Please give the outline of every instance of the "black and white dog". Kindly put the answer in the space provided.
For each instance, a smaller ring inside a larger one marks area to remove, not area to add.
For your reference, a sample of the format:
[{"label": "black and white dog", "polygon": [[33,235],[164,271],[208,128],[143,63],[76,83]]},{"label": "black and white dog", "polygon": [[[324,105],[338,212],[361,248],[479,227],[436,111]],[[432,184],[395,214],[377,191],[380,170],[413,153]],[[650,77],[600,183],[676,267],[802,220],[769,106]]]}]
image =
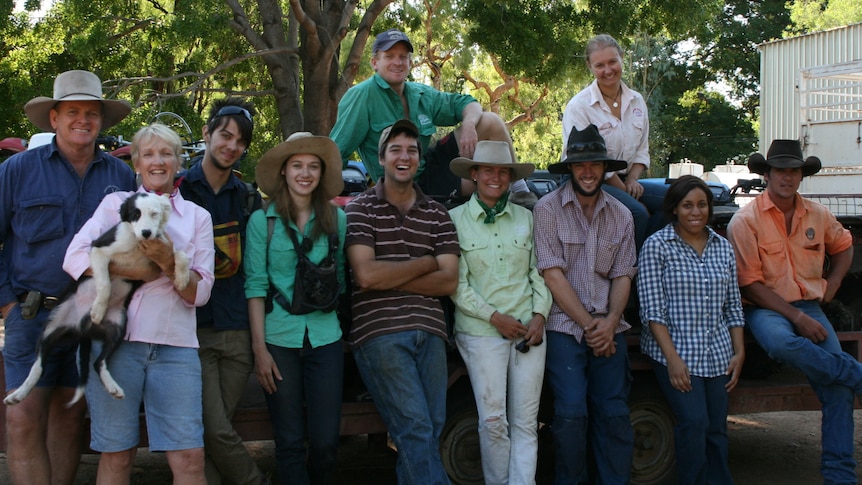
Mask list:
[{"label": "black and white dog", "polygon": [[[80,381],[70,405],[78,401],[83,395],[89,372],[89,360],[92,340],[103,341],[103,347],[93,366],[105,388],[114,398],[122,399],[125,391],[113,380],[106,362],[124,338],[127,318],[126,311],[133,293],[142,283],[109,275],[109,264],[114,263],[115,269],[144,267],[156,264],[140,252],[139,241],[158,238],[167,241],[164,230],[171,211],[169,197],[137,192],[124,201],[120,208],[121,221],[94,241],[90,253],[91,277],[84,277],[74,284],[62,301],[51,313],[37,345],[37,357],[25,382],[3,400],[6,405],[18,404],[28,395],[43,373],[42,362],[47,352],[59,342],[74,339],[80,343],[79,356]],[[189,278],[189,259],[182,251],[174,251],[175,271],[174,286],[181,291],[187,286]]]}]

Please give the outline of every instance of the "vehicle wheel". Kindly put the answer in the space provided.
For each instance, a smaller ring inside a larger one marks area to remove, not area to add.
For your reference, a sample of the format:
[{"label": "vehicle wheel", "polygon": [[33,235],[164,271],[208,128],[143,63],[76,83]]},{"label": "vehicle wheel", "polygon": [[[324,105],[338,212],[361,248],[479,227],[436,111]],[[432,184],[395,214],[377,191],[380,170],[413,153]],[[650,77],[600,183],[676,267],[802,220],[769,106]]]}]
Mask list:
[{"label": "vehicle wheel", "polygon": [[448,418],[441,434],[440,447],[443,464],[453,484],[462,485],[483,485],[484,479],[481,464],[480,448],[478,430],[478,414],[474,405],[457,410]]},{"label": "vehicle wheel", "polygon": [[632,484],[650,484],[671,483],[675,474],[675,458],[673,433],[674,419],[672,412],[664,399],[656,388],[642,393],[637,393],[633,390],[630,406],[630,413],[634,434],[634,449],[632,463]]}]

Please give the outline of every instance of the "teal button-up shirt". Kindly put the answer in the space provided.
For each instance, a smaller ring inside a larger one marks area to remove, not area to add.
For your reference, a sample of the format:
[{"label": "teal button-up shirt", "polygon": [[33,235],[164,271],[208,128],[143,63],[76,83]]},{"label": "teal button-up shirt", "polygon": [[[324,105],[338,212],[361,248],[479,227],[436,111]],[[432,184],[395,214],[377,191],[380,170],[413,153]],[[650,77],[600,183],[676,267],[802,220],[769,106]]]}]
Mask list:
[{"label": "teal button-up shirt", "polygon": [[[376,72],[372,77],[348,89],[338,105],[338,116],[330,136],[337,144],[345,164],[354,151],[358,152],[372,180],[376,182],[383,174],[383,170],[379,163],[378,146],[380,135],[384,129],[400,119],[406,118],[400,96]],[[437,126],[454,126],[461,122],[464,108],[477,100],[471,96],[458,93],[444,93],[422,83],[405,82],[404,92],[409,110],[409,119],[419,128],[422,151],[426,152],[432,136],[436,133]],[[421,160],[417,177],[424,169],[424,160]]]},{"label": "teal button-up shirt", "polygon": [[510,315],[526,324],[534,314],[540,314],[547,318],[553,298],[536,268],[536,256],[533,247],[533,220],[531,211],[510,202],[492,224],[484,224],[485,214],[474,196],[468,202],[451,210],[450,215],[457,229],[461,250],[458,288],[453,298],[456,307],[455,316],[455,331],[474,336],[501,336],[489,321],[495,311]]},{"label": "teal button-up shirt", "polygon": [[[274,202],[265,210],[255,211],[250,217],[247,228],[244,268],[246,277],[245,288],[246,298],[265,297],[271,280],[288,300],[292,299],[297,260],[296,252],[280,217],[276,218],[267,258],[267,214],[276,214]],[[316,311],[303,315],[294,315],[289,313],[276,302],[271,312],[265,316],[265,342],[287,348],[302,348],[306,329],[311,344],[314,348],[336,342],[342,335],[340,324],[335,311],[329,312]],[[345,270],[344,243],[346,232],[346,215],[339,207],[337,221],[339,243],[337,265],[340,284],[343,290]],[[312,250],[307,254],[310,261],[318,265],[329,252],[328,237],[322,235],[314,241]],[[305,228],[304,234],[309,234],[316,220],[313,213]],[[297,230],[296,226],[290,221],[291,230]],[[305,236],[297,236],[300,244]]]}]

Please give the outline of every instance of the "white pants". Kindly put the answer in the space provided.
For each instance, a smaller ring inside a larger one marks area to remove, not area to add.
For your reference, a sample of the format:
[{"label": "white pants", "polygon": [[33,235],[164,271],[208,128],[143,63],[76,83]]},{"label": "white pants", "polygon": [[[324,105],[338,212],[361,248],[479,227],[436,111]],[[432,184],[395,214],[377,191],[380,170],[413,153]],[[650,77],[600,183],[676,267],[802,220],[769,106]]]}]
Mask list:
[{"label": "white pants", "polygon": [[535,485],[538,444],[537,436],[538,424],[537,418],[545,366],[546,343],[530,347],[529,353],[521,353],[514,348],[518,342],[498,337],[479,337],[458,333],[456,337],[456,344],[467,367],[478,409],[480,446],[483,472],[486,485]]}]

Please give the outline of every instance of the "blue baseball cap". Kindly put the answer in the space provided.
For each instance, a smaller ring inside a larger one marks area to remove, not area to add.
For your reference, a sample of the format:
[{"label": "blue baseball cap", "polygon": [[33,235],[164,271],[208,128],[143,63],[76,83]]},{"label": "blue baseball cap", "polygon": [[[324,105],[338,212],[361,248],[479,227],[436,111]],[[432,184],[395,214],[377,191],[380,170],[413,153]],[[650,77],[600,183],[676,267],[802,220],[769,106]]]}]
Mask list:
[{"label": "blue baseball cap", "polygon": [[377,35],[372,48],[372,54],[375,54],[379,51],[387,51],[393,47],[396,44],[400,42],[404,42],[411,53],[414,51],[413,47],[407,35],[398,29],[392,28]]}]

